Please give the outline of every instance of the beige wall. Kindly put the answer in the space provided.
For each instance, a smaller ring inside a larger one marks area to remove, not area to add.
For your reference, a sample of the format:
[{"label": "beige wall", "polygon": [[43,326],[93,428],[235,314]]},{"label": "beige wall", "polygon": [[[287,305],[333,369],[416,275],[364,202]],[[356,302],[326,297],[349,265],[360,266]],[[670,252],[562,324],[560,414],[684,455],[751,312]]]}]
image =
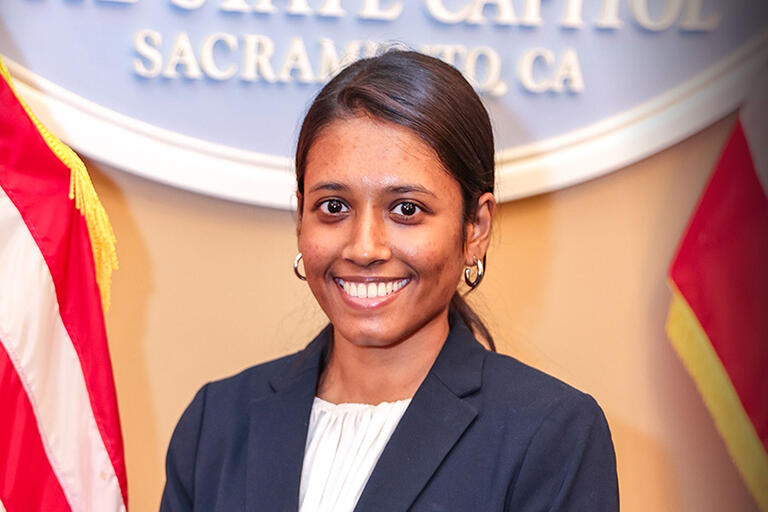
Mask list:
[{"label": "beige wall", "polygon": [[[689,215],[734,121],[731,116],[670,149],[611,175],[569,189],[502,205],[489,258],[489,274],[473,300],[488,321],[502,351],[553,374],[595,396],[607,413],[617,452],[623,511],[756,511],[695,388],[665,337],[663,328],[669,296],[665,283],[666,269]],[[207,380],[223,377],[251,365],[301,348],[324,321],[307,288],[292,276],[291,264],[295,253],[293,214],[216,200],[171,188],[89,162],[95,185],[109,213],[118,238],[120,270],[115,274],[112,305],[107,322],[126,446],[130,501],[134,511],[157,510],[162,489],[164,453],[176,420],[197,389]]]}]

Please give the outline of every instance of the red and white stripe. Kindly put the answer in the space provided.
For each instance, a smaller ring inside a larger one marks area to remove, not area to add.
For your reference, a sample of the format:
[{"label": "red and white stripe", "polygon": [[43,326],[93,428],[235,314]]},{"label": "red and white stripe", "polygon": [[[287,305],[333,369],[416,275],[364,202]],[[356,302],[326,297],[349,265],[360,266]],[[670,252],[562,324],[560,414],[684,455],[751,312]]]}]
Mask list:
[{"label": "red and white stripe", "polygon": [[111,512],[126,511],[127,491],[121,431],[100,295],[96,281],[90,236],[85,219],[69,197],[70,170],[48,146],[4,79],[0,79],[0,266],[0,512],[54,511]]},{"label": "red and white stripe", "polygon": [[[12,388],[16,395],[26,399],[28,406],[6,419],[30,427],[36,424],[39,435],[10,436],[20,443],[14,448],[18,454],[20,475],[12,481],[0,482],[0,496],[11,510],[49,510],[47,506],[29,508],[16,506],[36,499],[34,493],[50,487],[35,484],[56,477],[63,495],[51,498],[58,505],[50,510],[60,510],[60,500],[65,499],[72,511],[116,511],[125,509],[118,479],[95,419],[80,360],[61,317],[54,281],[43,256],[21,215],[4,191],[0,187],[0,240],[4,241],[0,255],[0,341],[3,351],[0,364],[5,381],[15,372],[15,382],[4,384],[3,397]],[[30,469],[27,458],[32,451],[47,457],[48,467],[44,467],[43,460]]]}]

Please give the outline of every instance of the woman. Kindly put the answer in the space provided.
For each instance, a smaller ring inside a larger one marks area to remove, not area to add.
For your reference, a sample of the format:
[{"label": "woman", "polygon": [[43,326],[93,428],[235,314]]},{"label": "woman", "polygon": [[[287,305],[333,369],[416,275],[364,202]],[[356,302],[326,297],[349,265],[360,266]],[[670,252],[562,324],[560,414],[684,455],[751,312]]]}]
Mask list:
[{"label": "woman", "polygon": [[162,510],[345,511],[618,511],[618,496],[614,452],[606,420],[594,399],[509,357],[487,350],[475,339],[475,333],[493,349],[493,339],[456,290],[462,274],[470,288],[481,282],[494,213],[494,146],[489,116],[471,87],[456,70],[438,60],[413,52],[393,51],[355,63],[338,74],[316,97],[303,122],[296,153],[299,252],[293,268],[308,284],[331,324],[300,353],[250,368],[237,376],[205,385],[182,416],[169,447]]}]

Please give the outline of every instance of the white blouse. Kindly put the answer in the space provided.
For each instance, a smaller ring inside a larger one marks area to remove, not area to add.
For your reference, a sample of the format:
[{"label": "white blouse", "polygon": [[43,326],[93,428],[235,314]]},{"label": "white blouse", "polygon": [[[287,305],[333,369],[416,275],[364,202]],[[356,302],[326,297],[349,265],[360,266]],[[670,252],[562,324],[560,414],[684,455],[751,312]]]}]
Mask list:
[{"label": "white blouse", "polygon": [[300,512],[352,512],[372,471],[391,435],[411,400],[407,399],[375,405],[352,403],[334,404],[315,397],[311,413],[300,485]]}]

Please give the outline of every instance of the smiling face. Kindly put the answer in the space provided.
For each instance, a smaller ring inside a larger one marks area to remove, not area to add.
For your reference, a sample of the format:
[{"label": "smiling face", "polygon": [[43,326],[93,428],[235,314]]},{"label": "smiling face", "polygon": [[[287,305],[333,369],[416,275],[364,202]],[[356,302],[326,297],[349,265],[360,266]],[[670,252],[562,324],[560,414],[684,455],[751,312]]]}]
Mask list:
[{"label": "smiling face", "polygon": [[465,254],[462,193],[458,182],[446,172],[434,151],[406,128],[364,116],[334,122],[322,130],[310,147],[305,168],[303,206],[300,216],[298,244],[303,256],[307,281],[316,299],[333,324],[336,335],[358,346],[389,346],[419,335],[445,335],[448,329],[447,310],[467,258]]}]

